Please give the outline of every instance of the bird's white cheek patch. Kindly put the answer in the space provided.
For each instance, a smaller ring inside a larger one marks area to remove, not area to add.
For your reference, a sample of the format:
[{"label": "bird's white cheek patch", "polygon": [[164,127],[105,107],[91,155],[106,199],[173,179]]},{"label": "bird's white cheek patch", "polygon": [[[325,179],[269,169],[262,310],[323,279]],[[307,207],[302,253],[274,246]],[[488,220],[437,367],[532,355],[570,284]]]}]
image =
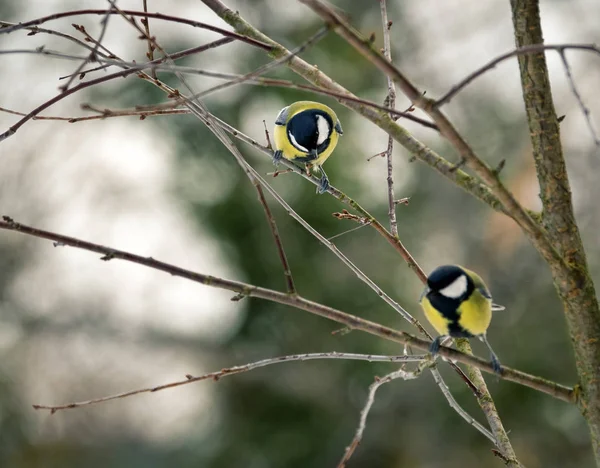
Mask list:
[{"label": "bird's white cheek patch", "polygon": [[467,288],[467,279],[465,275],[461,275],[456,279],[449,285],[439,291],[442,295],[449,298],[456,299],[462,296],[466,292]]},{"label": "bird's white cheek patch", "polygon": [[330,135],[331,129],[330,125],[324,117],[318,114],[316,118],[317,120],[317,126],[318,132],[317,145],[321,145]]},{"label": "bird's white cheek patch", "polygon": [[295,147],[301,151],[306,152],[304,153],[309,153],[309,150],[298,143],[294,136],[291,132],[288,132],[288,137],[294,147]]}]

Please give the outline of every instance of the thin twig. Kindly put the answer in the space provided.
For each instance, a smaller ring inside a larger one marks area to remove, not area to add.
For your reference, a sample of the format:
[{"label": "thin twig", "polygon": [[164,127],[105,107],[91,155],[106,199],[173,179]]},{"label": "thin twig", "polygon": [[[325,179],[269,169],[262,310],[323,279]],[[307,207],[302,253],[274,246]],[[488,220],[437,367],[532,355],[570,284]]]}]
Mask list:
[{"label": "thin twig", "polygon": [[349,460],[360,444],[366,425],[367,418],[375,399],[375,395],[379,387],[396,379],[401,378],[405,380],[415,379],[420,375],[425,368],[429,367],[435,381],[442,390],[442,393],[447,400],[450,406],[466,421],[487,438],[495,445],[497,445],[496,439],[489,431],[473,418],[458,404],[450,392],[448,387],[442,378],[436,366],[427,361],[423,361],[413,372],[407,372],[403,368],[386,375],[382,378],[376,378],[374,383],[369,387],[369,391],[367,399],[360,414],[359,424],[354,437],[350,444],[347,448],[342,459],[338,464],[338,468],[344,468]]},{"label": "thin twig", "polygon": [[[287,80],[258,77],[251,77],[241,80],[246,75],[218,72],[191,67],[161,65],[161,59],[143,63],[128,62],[111,58],[98,58],[96,60],[104,65],[97,69],[107,68],[112,65],[116,65],[127,70],[126,74],[114,74],[105,76],[103,81],[129,75],[143,70],[179,72],[189,74],[195,74],[217,78],[233,80],[234,84],[246,84],[258,86],[276,87],[301,90],[335,98],[342,102],[352,102],[370,107],[374,109],[384,111],[397,118],[403,118],[414,122],[424,127],[438,131],[437,125],[416,116],[410,112],[397,110],[351,95],[336,92],[305,84],[297,84]],[[85,60],[86,57],[58,52],[42,48],[35,49],[22,49],[0,50],[0,55],[11,54],[35,54],[70,60]],[[171,54],[172,59],[184,57],[199,52],[198,47]],[[181,100],[152,106],[156,109],[170,109],[181,105]],[[214,87],[193,96],[195,98],[201,98],[205,97],[222,88]],[[92,80],[82,84],[91,86],[99,83]],[[230,42],[232,39],[225,39],[226,42],[214,41],[220,45]],[[86,73],[94,70],[86,70]]]},{"label": "thin twig", "polygon": [[519,47],[509,52],[503,54],[493,59],[483,66],[477,69],[468,75],[462,80],[455,85],[445,94],[435,102],[435,106],[439,107],[449,102],[457,94],[474,80],[504,61],[514,57],[533,54],[549,50],[555,50],[559,52],[569,49],[581,50],[595,53],[600,55],[600,48],[594,44],[582,44],[566,43],[564,44],[536,44]]},{"label": "thin twig", "polygon": [[595,146],[600,148],[600,140],[597,135],[596,131],[593,124],[591,120],[591,114],[589,108],[585,104],[579,92],[578,91],[573,78],[569,64],[566,57],[565,49],[559,50],[559,54],[563,63],[567,79],[570,86],[573,94],[577,101],[585,119],[587,125],[593,138]]},{"label": "thin twig", "polygon": [[360,414],[359,424],[354,437],[337,466],[339,468],[344,468],[361,442],[366,425],[367,418],[375,399],[375,395],[378,389],[383,385],[397,379],[409,380],[416,379],[422,372],[425,366],[419,366],[414,371],[410,372],[403,369],[399,369],[380,378],[376,377],[374,382],[370,385],[367,399]]},{"label": "thin twig", "polygon": [[[132,109],[115,110],[107,109],[98,110],[93,108],[88,104],[81,104],[82,110],[90,110],[99,113],[97,115],[78,117],[44,116],[35,116],[30,120],[39,120],[62,121],[69,123],[74,123],[93,120],[102,120],[110,118],[130,116],[137,117],[143,120],[148,117],[156,116],[190,114],[189,109],[144,110]],[[0,112],[21,116],[28,115],[25,113],[1,107]]]},{"label": "thin twig", "polygon": [[442,378],[437,368],[432,366],[430,370],[433,377],[438,386],[447,400],[451,408],[455,410],[461,417],[486,437],[495,445],[497,445],[497,441],[493,434],[472,417],[457,403],[444,380]]},{"label": "thin twig", "polygon": [[[146,55],[149,61],[154,61],[154,47],[151,40],[147,40],[148,51]],[[149,20],[146,16],[139,21],[144,25],[145,31],[147,37],[151,37],[150,33]],[[143,0],[143,9],[146,14],[148,11],[147,0]],[[151,76],[155,79],[157,78],[155,69],[151,71]]]},{"label": "thin twig", "polygon": [[[264,43],[247,37],[209,24],[188,19],[164,14],[130,10],[120,10],[124,13],[131,16],[147,18],[153,18],[170,22],[188,25],[197,28],[209,30],[230,38],[238,40],[263,49],[268,51],[272,48]],[[57,13],[8,27],[0,28],[0,34],[7,34],[21,29],[25,29],[45,23],[45,22],[73,16],[100,15],[106,14],[106,10],[88,9],[84,9]],[[110,14],[121,14],[117,10],[113,10]]]},{"label": "thin twig", "polygon": [[[136,69],[126,69],[111,74],[84,82],[65,91],[46,101],[34,109],[13,125],[6,131],[0,135],[0,142],[15,134],[18,129],[28,121],[57,102],[83,89],[121,77],[125,77],[140,71]],[[223,38],[195,48],[189,49],[179,54],[178,58],[200,52],[230,43],[234,39],[228,38]],[[166,59],[159,59],[154,61],[158,63]]]},{"label": "thin twig", "polygon": [[[197,99],[204,98],[233,84],[244,84],[302,90],[334,98],[342,102],[353,102],[389,113],[394,119],[403,118],[412,121],[432,130],[438,130],[437,126],[426,120],[413,115],[410,111],[400,111],[385,105],[381,105],[374,102],[345,93],[340,93],[310,85],[294,83],[288,80],[261,77],[257,75],[270,70],[276,65],[281,65],[294,58],[298,52],[290,51],[290,53],[278,60],[272,62],[252,72],[245,75],[212,71],[193,67],[169,65],[158,63],[140,63],[117,61],[107,59],[99,60],[103,63],[120,66],[138,70],[150,69],[152,70],[178,72],[186,74],[193,74],[231,80],[223,85],[213,87],[189,97],[189,99]],[[155,107],[166,109],[181,105],[180,100],[156,105]],[[52,55],[51,51],[28,51],[26,52],[43,53],[47,55]],[[58,58],[71,58],[61,54]],[[21,53],[27,51],[17,51]],[[174,58],[175,54],[170,55]]]},{"label": "thin twig", "polygon": [[296,294],[296,290],[290,266],[289,265],[278,230],[275,220],[266,200],[264,194],[261,184],[257,182],[255,185],[260,203],[263,207],[267,220],[269,226],[272,233],[279,257],[282,264],[284,276],[286,283],[288,294]]},{"label": "thin twig", "polygon": [[101,29],[99,37],[89,55],[77,68],[72,74],[67,82],[59,87],[62,92],[66,91],[76,78],[81,72],[83,70],[87,63],[92,62],[96,60],[96,55],[105,35],[108,26],[108,22],[112,11],[115,0],[108,0],[110,6],[106,13],[101,21]]},{"label": "thin twig", "polygon": [[361,224],[361,225],[334,235],[326,239],[329,241],[333,241],[332,240],[340,237],[346,234],[353,232],[362,228],[368,225],[369,224]]},{"label": "thin twig", "polygon": [[[392,341],[409,345],[428,352],[431,342],[416,337],[408,333],[396,330],[303,298],[297,295],[292,295],[237,281],[229,280],[195,272],[148,257],[142,256],[52,232],[39,229],[16,222],[7,216],[3,216],[0,222],[0,229],[9,230],[36,237],[53,241],[56,246],[69,246],[79,249],[102,254],[101,260],[107,261],[118,259],[144,266],[195,282],[213,287],[232,291],[243,296],[254,297],[298,308],[340,323],[354,330],[359,330]],[[567,402],[576,402],[578,395],[574,389],[507,367],[503,367],[501,378],[532,388]],[[454,349],[442,346],[438,352],[442,357],[471,365],[492,374],[494,370],[488,361],[474,356],[462,353]]]},{"label": "thin twig", "polygon": [[263,119],[263,123],[265,134],[266,148],[270,149],[268,150],[273,150],[273,148],[270,139],[269,132],[267,128],[266,120]]},{"label": "thin twig", "polygon": [[[394,237],[398,237],[398,231],[396,215],[396,205],[394,202],[393,161],[392,162],[393,145],[394,139],[388,134],[387,148],[384,153],[386,157],[387,163],[388,214],[390,225],[390,232]],[[388,19],[386,0],[380,0],[380,5],[383,29],[384,55],[390,62],[392,61],[391,54],[391,50],[390,31],[392,24]],[[387,76],[388,94],[385,101],[386,105],[391,108],[395,108],[396,92],[394,82],[392,78]]]},{"label": "thin twig", "polygon": [[[432,130],[438,130],[436,125],[426,120],[413,115],[410,111],[401,111],[346,93],[342,93],[315,86],[295,83],[288,80],[261,77],[257,76],[259,69],[246,75],[238,75],[230,73],[216,72],[190,67],[178,66],[170,67],[159,64],[138,64],[125,62],[121,65],[139,69],[149,68],[159,70],[177,71],[187,74],[197,74],[217,78],[233,80],[227,84],[246,84],[309,91],[317,94],[334,98],[341,102],[352,102],[370,107],[388,113],[396,119],[401,118],[412,121]],[[205,98],[214,92],[224,89],[218,86],[190,96],[191,99]],[[281,63],[274,61],[261,68],[261,72],[266,71],[266,67],[275,63],[279,65],[293,59],[297,55],[291,52],[280,59]],[[178,102],[157,105],[166,108],[172,107],[181,104]],[[104,63],[110,63],[110,60],[105,60]]]},{"label": "thin twig", "polygon": [[[92,43],[96,49],[97,54],[108,60],[112,59],[116,57],[109,49],[98,40],[95,39],[87,30],[83,25],[73,24],[72,25],[76,30],[84,35],[86,42]],[[117,3],[113,2],[111,3],[113,6]],[[100,51],[104,51],[101,55]]]},{"label": "thin twig", "polygon": [[298,47],[285,56],[266,64],[251,72],[221,84],[208,89],[200,93],[194,94],[189,98],[195,100],[196,100],[207,96],[215,92],[223,90],[235,85],[254,79],[267,72],[287,63],[295,57],[305,51],[310,47],[314,45],[329,32],[329,28],[325,27],[319,30],[311,37],[305,41]]},{"label": "thin twig", "polygon": [[[26,36],[31,36],[36,35],[41,33],[45,34],[52,35],[66,39],[92,52],[94,46],[91,46],[85,42],[75,37],[55,30],[37,27],[37,26],[23,28],[31,32]],[[18,24],[4,21],[0,21],[0,31],[2,31],[2,28],[11,27]]]},{"label": "thin twig", "polygon": [[[82,79],[87,75],[94,72],[104,70],[106,70],[112,66],[114,66],[111,64],[103,64],[92,68],[88,68],[84,70],[82,70],[79,74],[79,78]],[[59,81],[66,79],[68,79],[75,75],[72,73],[65,75],[57,77]]]},{"label": "thin twig", "polygon": [[428,355],[405,355],[397,356],[375,355],[367,355],[351,353],[334,352],[312,353],[289,355],[266,359],[238,366],[234,366],[198,376],[186,375],[186,379],[169,383],[130,391],[89,400],[58,405],[51,405],[33,404],[33,408],[37,410],[49,410],[53,414],[59,410],[72,409],[124,398],[145,393],[152,393],[193,383],[204,380],[212,380],[216,382],[225,377],[250,371],[255,369],[285,362],[316,360],[324,359],[355,360],[373,362],[417,362],[425,360]]}]

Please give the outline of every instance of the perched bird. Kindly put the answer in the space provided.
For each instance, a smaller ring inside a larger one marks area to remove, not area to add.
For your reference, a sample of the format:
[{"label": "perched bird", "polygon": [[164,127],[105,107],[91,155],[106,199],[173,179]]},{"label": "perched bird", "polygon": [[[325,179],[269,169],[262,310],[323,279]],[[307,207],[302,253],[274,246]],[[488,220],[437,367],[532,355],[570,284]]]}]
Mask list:
[{"label": "perched bird", "polygon": [[482,279],[474,272],[457,265],[444,265],[435,269],[427,278],[427,285],[420,298],[421,305],[428,320],[440,335],[433,342],[430,348],[432,354],[437,354],[442,339],[447,336],[458,338],[478,337],[488,348],[491,354],[491,363],[495,372],[501,373],[502,369],[499,360],[488,342],[486,336],[486,332],[490,324],[493,310],[504,310],[503,306],[493,304],[491,295]]},{"label": "perched bird", "polygon": [[329,188],[329,180],[321,166],[331,154],[336,146],[339,138],[343,133],[341,125],[334,111],[327,106],[320,103],[309,101],[298,101],[282,109],[275,120],[274,139],[276,150],[274,154],[274,160],[276,164],[283,157],[291,161],[306,163],[308,168],[317,167],[321,173],[321,178],[317,193],[323,193]]}]

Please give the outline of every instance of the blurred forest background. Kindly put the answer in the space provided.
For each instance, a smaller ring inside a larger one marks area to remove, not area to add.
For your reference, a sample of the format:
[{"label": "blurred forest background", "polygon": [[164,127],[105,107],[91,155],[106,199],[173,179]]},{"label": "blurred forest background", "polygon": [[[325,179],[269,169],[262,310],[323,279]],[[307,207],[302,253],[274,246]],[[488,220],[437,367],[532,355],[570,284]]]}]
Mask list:
[{"label": "blurred forest background", "polygon": [[[283,354],[328,351],[401,354],[400,346],[358,332],[332,335],[339,325],[303,312],[256,299],[230,302],[231,294],[120,261],[100,262],[98,256],[9,232],[0,232],[0,467],[334,467],[353,436],[372,379],[395,369],[394,364],[326,361],[281,364],[221,380],[55,413],[33,410],[31,405],[67,403],[144,387]],[[0,145],[0,213],[31,225],[163,260],[194,270],[284,291],[281,267],[255,191],[230,154],[195,117],[183,115],[138,119],[129,117],[78,123],[31,121]],[[462,263],[481,273],[506,312],[496,314],[487,336],[504,364],[572,386],[577,380],[565,322],[545,264],[512,222],[485,207],[395,145],[394,158],[396,198],[411,197],[409,206],[398,206],[399,237],[427,272],[444,263]],[[393,60],[430,97],[439,97],[465,75],[496,56],[514,48],[509,1],[389,1]],[[392,382],[379,390],[363,440],[349,467],[502,467],[502,461],[491,454],[491,443],[454,413],[427,372],[417,380]],[[297,99],[314,99],[334,107],[346,132],[325,168],[333,184],[357,200],[387,226],[386,164],[384,158],[367,158],[386,149],[387,135],[333,100],[299,91],[242,85],[213,95],[205,102],[216,115],[260,141],[264,141],[263,119],[270,129],[278,110]],[[539,208],[516,59],[505,62],[460,93],[445,109],[460,131],[491,166],[506,158],[503,179],[528,208]],[[511,382],[486,379],[520,461],[529,467],[580,467],[593,465],[588,429],[577,408]],[[415,332],[348,269],[275,204],[271,203],[298,289],[307,298],[386,325]],[[599,155],[566,79],[558,54],[549,52],[549,65],[558,115],[566,115],[561,128],[579,222],[595,281],[600,281]],[[424,320],[417,302],[422,285],[385,241],[367,227],[335,239],[338,247],[417,319]],[[33,55],[0,56],[0,107],[27,113],[58,92],[59,77],[74,72],[77,63]],[[361,97],[383,103],[387,90],[386,79],[333,33],[301,56]],[[229,1],[225,3],[272,38],[293,49],[322,27],[315,15],[294,0]],[[600,3],[595,0],[544,0],[541,5],[545,42],[600,43]],[[114,109],[163,102],[164,95],[134,76],[98,86],[60,102],[43,115],[82,116],[81,103]],[[329,237],[356,226],[330,215],[345,208],[333,197],[315,195],[315,187],[299,177],[284,174],[270,182],[315,229]],[[187,59],[186,64],[217,71],[246,73],[270,60],[259,50],[237,42]],[[106,8],[107,2],[84,0],[6,0],[0,3],[0,20],[18,22],[69,9]],[[600,60],[592,54],[567,52],[581,95],[599,123]],[[121,18],[111,17],[103,43],[126,60],[145,61],[146,44]],[[202,44],[219,37],[207,31],[150,20],[151,33],[171,52]],[[362,33],[382,41],[379,1],[334,0]],[[0,50],[46,48],[82,55],[83,50],[59,37],[19,32],[0,36]],[[149,1],[149,9],[228,27],[198,0]],[[471,393],[446,365],[439,366],[456,398],[479,421],[485,421]],[[434,132],[401,120],[418,138],[455,162],[453,150]],[[101,16],[83,17],[50,22],[45,26],[77,35],[70,23],[84,24],[90,35],[99,35]],[[261,174],[274,170],[269,158],[240,143],[244,155]],[[218,84],[218,80],[194,77],[189,80],[197,91]],[[19,117],[0,112],[0,131],[5,131]],[[142,0],[119,0],[118,7],[142,10]],[[300,81],[290,70],[279,69],[269,75]],[[488,356],[481,344],[474,343],[475,354]],[[409,103],[400,96],[396,107],[403,110]]]}]

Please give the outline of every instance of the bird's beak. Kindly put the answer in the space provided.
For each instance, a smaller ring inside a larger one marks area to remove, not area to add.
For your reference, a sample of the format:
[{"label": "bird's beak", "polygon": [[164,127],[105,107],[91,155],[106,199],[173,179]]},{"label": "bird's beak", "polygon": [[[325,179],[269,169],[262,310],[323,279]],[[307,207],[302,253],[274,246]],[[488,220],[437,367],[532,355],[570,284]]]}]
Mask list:
[{"label": "bird's beak", "polygon": [[424,297],[430,292],[430,288],[426,286],[421,294],[419,299],[419,303],[421,303],[423,298]]}]

